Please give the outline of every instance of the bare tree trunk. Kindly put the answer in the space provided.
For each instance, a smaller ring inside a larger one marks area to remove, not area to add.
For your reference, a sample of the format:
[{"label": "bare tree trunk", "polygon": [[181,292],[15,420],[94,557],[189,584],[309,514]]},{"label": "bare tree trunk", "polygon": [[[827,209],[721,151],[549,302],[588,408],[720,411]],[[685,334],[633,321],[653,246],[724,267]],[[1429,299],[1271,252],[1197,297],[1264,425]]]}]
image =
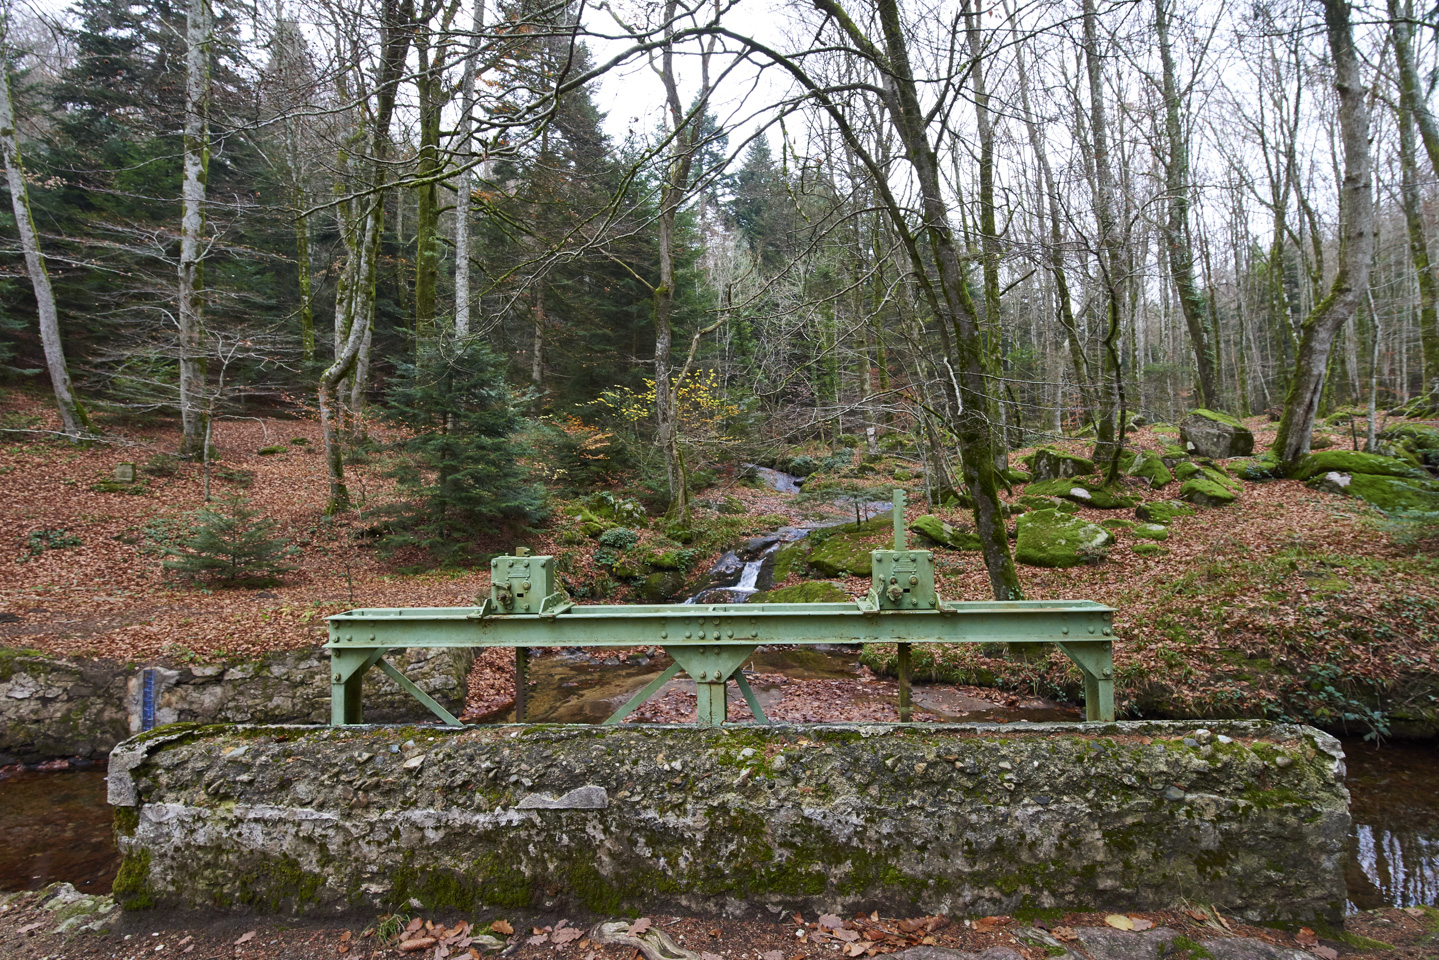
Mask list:
[{"label": "bare tree trunk", "polygon": [[1097,426],[1094,460],[1109,463],[1108,476],[1111,481],[1116,477],[1123,438],[1124,425],[1122,421],[1123,393],[1122,372],[1117,343],[1121,328],[1121,298],[1115,273],[1121,263],[1122,243],[1114,216],[1115,196],[1105,105],[1107,97],[1104,87],[1097,32],[1097,13],[1095,0],[1083,0],[1083,42],[1090,97],[1090,129],[1093,145],[1095,213],[1099,237],[1094,253],[1098,261],[1107,321],[1102,357],[1103,381]]},{"label": "bare tree trunk", "polygon": [[457,181],[455,253],[455,314],[454,333],[457,338],[468,337],[470,330],[471,290],[470,267],[470,210],[473,179],[473,133],[477,63],[481,32],[483,28],[485,7],[484,0],[475,0],[470,51],[466,55],[462,78],[459,159],[461,166]]},{"label": "bare tree trunk", "polygon": [[1401,181],[1401,198],[1406,223],[1410,253],[1416,276],[1419,295],[1419,326],[1423,365],[1424,391],[1429,394],[1439,390],[1439,283],[1429,251],[1418,175],[1413,115],[1401,107],[1396,118],[1399,130]]},{"label": "bare tree trunk", "polygon": [[1181,100],[1169,36],[1169,15],[1164,0],[1155,0],[1155,20],[1162,70],[1162,86],[1165,105],[1165,139],[1167,154],[1164,159],[1167,211],[1162,230],[1169,252],[1168,262],[1195,354],[1201,405],[1206,408],[1219,409],[1221,404],[1220,379],[1216,347],[1210,332],[1210,305],[1194,279],[1194,257],[1189,230],[1190,193],[1188,144],[1181,120]]},{"label": "bare tree trunk", "polygon": [[1338,119],[1344,151],[1344,170],[1341,188],[1341,246],[1338,265],[1328,295],[1317,304],[1303,323],[1293,376],[1273,448],[1280,462],[1290,465],[1309,452],[1314,422],[1323,390],[1328,359],[1336,333],[1354,313],[1367,288],[1373,249],[1374,216],[1368,109],[1350,22],[1350,7],[1347,0],[1324,0],[1324,17],[1334,69],[1334,84],[1339,98]]},{"label": "bare tree trunk", "polygon": [[75,395],[64,353],[54,296],[29,205],[8,77],[8,40],[9,16],[6,8],[0,28],[4,35],[0,37],[0,146],[16,225],[36,300],[41,341],[63,431],[77,437],[90,432],[92,427],[85,409]]},{"label": "bare tree trunk", "polygon": [[186,97],[183,143],[182,216],[180,227],[180,254],[178,268],[178,330],[180,375],[179,382],[182,425],[181,456],[200,457],[206,437],[205,368],[203,300],[203,227],[208,162],[211,34],[209,0],[190,0],[187,16]]},{"label": "bare tree trunk", "polygon": [[1392,26],[1391,37],[1394,44],[1402,108],[1413,117],[1435,175],[1439,177],[1439,127],[1428,105],[1428,97],[1419,80],[1411,46],[1414,17],[1412,2],[1406,0],[1402,10],[1398,0],[1388,0],[1388,11]]},{"label": "bare tree trunk", "polygon": [[364,173],[359,196],[340,205],[353,211],[345,225],[348,256],[337,286],[335,357],[319,378],[317,394],[330,489],[325,513],[332,514],[348,509],[351,500],[344,480],[342,443],[338,427],[341,383],[352,373],[371,330],[375,305],[376,268],[383,231],[389,131],[399,79],[403,70],[414,12],[413,0],[384,0],[382,11],[381,50],[369,142],[370,155],[363,160]]}]

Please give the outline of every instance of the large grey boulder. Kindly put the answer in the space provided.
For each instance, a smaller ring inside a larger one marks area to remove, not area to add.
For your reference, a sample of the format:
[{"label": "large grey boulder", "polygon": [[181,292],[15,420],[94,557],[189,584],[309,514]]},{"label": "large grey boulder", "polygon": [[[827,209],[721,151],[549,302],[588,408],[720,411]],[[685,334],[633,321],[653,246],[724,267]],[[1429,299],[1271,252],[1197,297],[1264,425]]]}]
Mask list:
[{"label": "large grey boulder", "polygon": [[1194,455],[1219,459],[1252,455],[1254,447],[1253,434],[1238,420],[1223,413],[1200,408],[1192,411],[1180,423],[1181,440],[1187,450]]}]

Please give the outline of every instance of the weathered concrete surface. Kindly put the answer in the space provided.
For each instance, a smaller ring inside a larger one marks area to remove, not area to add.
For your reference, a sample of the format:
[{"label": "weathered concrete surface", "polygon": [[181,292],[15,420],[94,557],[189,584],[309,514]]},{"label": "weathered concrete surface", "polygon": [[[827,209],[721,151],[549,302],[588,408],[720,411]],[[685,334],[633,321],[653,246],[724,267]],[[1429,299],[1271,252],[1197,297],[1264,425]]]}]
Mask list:
[{"label": "weathered concrete surface", "polygon": [[1107,724],[729,727],[340,728],[174,727],[123,743],[110,760],[110,785],[124,861],[114,893],[127,908],[166,905],[286,911],[497,906],[740,914],[763,909],[997,914],[1024,906],[1140,910],[1211,901],[1247,919],[1342,920],[1348,815],[1339,742],[1312,728],[1276,724],[1147,722]]},{"label": "weathered concrete surface", "polygon": [[[155,670],[155,722],[326,723],[330,716],[328,654],[321,648],[277,652],[264,657],[207,664],[166,661],[154,664],[55,658],[32,651],[0,649],[0,765],[73,756],[103,758],[118,742],[141,730],[141,700],[144,669]],[[473,650],[411,649],[393,659],[406,675],[454,713],[464,709],[467,673],[473,661]],[[432,715],[376,669],[366,676],[364,698],[367,716],[381,723],[428,720]]]}]

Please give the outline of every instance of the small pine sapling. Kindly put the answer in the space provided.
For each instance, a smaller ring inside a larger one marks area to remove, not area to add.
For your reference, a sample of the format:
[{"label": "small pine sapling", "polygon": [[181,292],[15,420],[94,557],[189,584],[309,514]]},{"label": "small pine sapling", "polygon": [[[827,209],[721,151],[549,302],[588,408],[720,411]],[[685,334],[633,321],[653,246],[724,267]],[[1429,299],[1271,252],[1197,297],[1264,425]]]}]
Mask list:
[{"label": "small pine sapling", "polygon": [[276,534],[277,523],[249,505],[247,498],[231,495],[215,505],[205,507],[194,513],[194,524],[186,537],[174,545],[165,547],[164,568],[188,579],[207,580],[223,586],[261,587],[276,584],[284,574],[295,569],[283,561],[298,553],[298,549]]}]

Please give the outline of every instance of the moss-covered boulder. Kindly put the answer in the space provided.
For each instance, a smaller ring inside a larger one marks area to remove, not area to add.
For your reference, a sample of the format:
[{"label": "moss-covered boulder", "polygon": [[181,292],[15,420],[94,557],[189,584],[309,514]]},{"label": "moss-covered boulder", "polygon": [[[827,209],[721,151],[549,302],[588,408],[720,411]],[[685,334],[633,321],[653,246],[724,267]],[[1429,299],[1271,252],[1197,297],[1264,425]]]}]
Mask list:
[{"label": "moss-covered boulder", "polygon": [[1230,467],[1235,476],[1245,481],[1252,482],[1264,482],[1283,478],[1283,474],[1280,463],[1274,454],[1266,452],[1257,457],[1241,460],[1231,464]]},{"label": "moss-covered boulder", "polygon": [[1133,521],[1128,520],[1121,518],[1107,518],[1100,521],[1100,524],[1112,532],[1120,532],[1132,529],[1135,525]]},{"label": "moss-covered boulder", "polygon": [[1340,450],[1327,450],[1313,453],[1301,459],[1291,473],[1293,479],[1306,480],[1331,472],[1385,476],[1407,479],[1426,480],[1429,475],[1424,471],[1398,459],[1365,452]]},{"label": "moss-covered boulder", "polygon": [[845,602],[852,598],[838,585],[827,581],[808,581],[802,583],[754,594],[749,599],[748,603],[812,603]]},{"label": "moss-covered boulder", "polygon": [[1170,553],[1170,549],[1158,543],[1150,542],[1143,542],[1130,545],[1131,552],[1139,556],[1152,557],[1166,556]]},{"label": "moss-covered boulder", "polygon": [[1326,434],[1314,433],[1311,437],[1310,446],[1311,450],[1323,450],[1331,448],[1335,446],[1336,442],[1333,437]]},{"label": "moss-covered boulder", "polygon": [[673,570],[664,570],[647,575],[638,591],[639,597],[644,604],[658,604],[667,603],[682,596],[686,586],[686,577],[680,572]]},{"label": "moss-covered boulder", "polygon": [[1019,518],[1015,562],[1031,566],[1054,568],[1072,567],[1102,558],[1106,549],[1115,541],[1113,535],[1098,524],[1052,510],[1036,510]]},{"label": "moss-covered boulder", "polygon": [[857,529],[851,524],[820,530],[810,534],[811,547],[806,559],[810,567],[825,576],[832,577],[851,575],[868,577],[871,573],[872,567],[870,552],[878,546],[888,545],[872,543],[873,534],[891,529],[893,515],[887,511],[865,522]]},{"label": "moss-covered boulder", "polygon": [[955,527],[933,515],[923,515],[911,524],[910,529],[934,544],[960,550],[980,550],[981,546],[978,535],[972,531]]},{"label": "moss-covered boulder", "polygon": [[1032,483],[1026,486],[1026,495],[1052,496],[1062,498],[1080,505],[1100,509],[1127,509],[1135,506],[1137,500],[1094,481],[1077,479],[1058,479]]},{"label": "moss-covered boulder", "polygon": [[782,583],[787,580],[796,567],[802,565],[811,545],[807,538],[805,538],[782,547],[775,552],[773,570],[773,580],[777,583]]},{"label": "moss-covered boulder", "polygon": [[1077,504],[1056,497],[1027,494],[1017,498],[1016,505],[1025,507],[1030,510],[1045,509],[1057,509],[1063,512],[1072,513],[1077,512],[1079,508]]},{"label": "moss-covered boulder", "polygon": [[1416,453],[1432,453],[1439,457],[1439,429],[1417,424],[1401,424],[1386,429],[1379,433],[1377,439],[1403,446]]},{"label": "moss-covered boulder", "polygon": [[1134,526],[1130,533],[1137,538],[1154,541],[1168,540],[1170,533],[1166,525],[1155,523],[1142,523]]},{"label": "moss-covered boulder", "polygon": [[1221,412],[1201,408],[1192,411],[1180,422],[1180,433],[1181,441],[1187,450],[1196,455],[1217,458],[1227,458],[1247,456],[1253,453],[1254,445],[1253,434],[1239,420]]},{"label": "moss-covered boulder", "polygon": [[1188,502],[1205,507],[1217,507],[1232,504],[1237,497],[1236,493],[1207,477],[1198,476],[1184,482],[1180,489],[1180,498]]},{"label": "moss-covered boulder", "polygon": [[588,537],[597,538],[607,531],[620,525],[617,522],[604,518],[582,504],[576,504],[567,509],[567,514],[578,519],[580,530]]},{"label": "moss-covered boulder", "polygon": [[1338,493],[1359,498],[1387,513],[1406,512],[1439,512],[1439,484],[1429,481],[1360,473],[1350,474],[1334,471],[1311,478],[1307,483],[1310,487],[1327,492]]},{"label": "moss-covered boulder", "polygon": [[1168,524],[1177,517],[1192,515],[1195,511],[1193,507],[1178,501],[1153,501],[1140,504],[1135,511],[1135,515],[1139,520],[1151,523]]},{"label": "moss-covered boulder", "polygon": [[1151,488],[1160,488],[1173,481],[1174,476],[1161,457],[1150,451],[1145,451],[1136,457],[1129,469],[1130,475],[1147,481]]},{"label": "moss-covered boulder", "polygon": [[1005,469],[1002,473],[1003,478],[1008,482],[1012,484],[1022,484],[1030,482],[1033,478],[1030,473],[1022,469],[1011,466]]},{"label": "moss-covered boulder", "polygon": [[1021,460],[1036,480],[1043,481],[1081,476],[1093,473],[1096,468],[1093,461],[1052,447],[1041,447]]}]

